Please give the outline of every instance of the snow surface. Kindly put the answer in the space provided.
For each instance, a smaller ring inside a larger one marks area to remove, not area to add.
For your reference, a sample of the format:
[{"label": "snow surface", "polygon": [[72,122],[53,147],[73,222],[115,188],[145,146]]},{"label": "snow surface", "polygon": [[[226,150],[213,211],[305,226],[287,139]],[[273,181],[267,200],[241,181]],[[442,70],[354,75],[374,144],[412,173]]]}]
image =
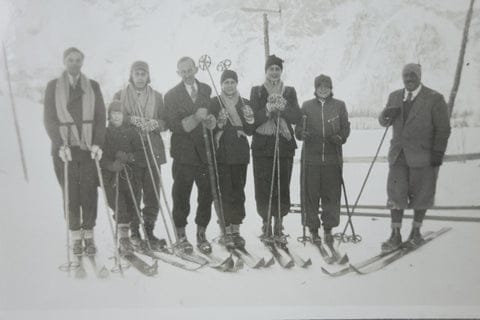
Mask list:
[{"label": "snow surface", "polygon": [[[2,150],[9,150],[0,158],[0,168],[2,213],[0,217],[0,272],[3,276],[0,285],[0,319],[26,319],[39,314],[49,319],[82,317],[89,315],[101,316],[115,312],[122,318],[141,316],[147,318],[164,315],[169,319],[177,317],[189,318],[232,319],[257,318],[262,319],[326,317],[423,316],[433,317],[466,315],[479,317],[480,286],[478,245],[480,236],[478,223],[453,223],[427,221],[423,230],[436,230],[443,226],[452,226],[453,230],[417,252],[374,274],[363,276],[351,274],[341,278],[332,279],[322,273],[320,267],[324,264],[318,252],[309,246],[305,248],[294,239],[301,234],[300,215],[290,214],[285,222],[286,230],[291,236],[291,247],[304,256],[312,257],[313,265],[307,269],[282,270],[277,264],[268,269],[254,270],[246,268],[234,274],[225,274],[206,268],[196,272],[188,272],[160,263],[159,275],[154,278],[146,278],[130,268],[123,279],[113,273],[108,280],[99,281],[91,275],[86,280],[77,280],[58,270],[58,266],[65,262],[65,227],[62,215],[61,192],[54,175],[49,150],[49,141],[42,124],[42,106],[17,97],[17,102],[30,174],[30,184],[23,181],[10,110],[2,108],[0,120]],[[477,161],[464,163],[447,163],[442,167],[438,187],[437,204],[479,205],[480,167]],[[378,252],[380,243],[389,235],[389,219],[353,218],[356,231],[364,237],[360,244],[344,244],[340,248],[349,254],[351,261],[360,261]],[[261,256],[267,253],[256,238],[259,234],[260,220],[255,211],[252,173],[250,169],[247,184],[247,217],[242,228],[250,250]],[[345,147],[346,155],[373,155],[382,130],[353,131]],[[383,204],[385,200],[385,181],[387,170],[385,164],[376,164],[361,203]],[[100,197],[98,225],[96,231],[100,257],[111,268],[112,243],[102,199]],[[345,177],[351,202],[356,195],[368,165],[346,164]],[[479,151],[478,139],[479,129],[455,129],[448,150],[456,153],[461,130],[464,130],[466,151]],[[298,202],[298,164],[292,179],[292,202]],[[218,228],[212,221],[207,234],[211,238],[218,236]],[[192,214],[189,219],[188,234],[194,240],[194,224]],[[171,185],[170,159],[164,177],[167,186]],[[408,235],[410,221],[406,220],[403,234]],[[0,96],[2,105],[8,105],[7,98]],[[164,235],[164,231],[159,223],[158,230]],[[386,154],[386,145],[380,154]],[[326,266],[332,271],[336,267]]]}]

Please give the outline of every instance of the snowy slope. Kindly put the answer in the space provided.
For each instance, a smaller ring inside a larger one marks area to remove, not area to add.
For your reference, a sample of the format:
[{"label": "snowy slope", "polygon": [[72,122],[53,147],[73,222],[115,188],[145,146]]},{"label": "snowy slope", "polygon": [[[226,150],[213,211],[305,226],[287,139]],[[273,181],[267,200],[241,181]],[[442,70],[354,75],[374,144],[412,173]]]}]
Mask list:
[{"label": "snowy slope", "polygon": [[[159,275],[154,278],[145,278],[132,269],[128,270],[124,279],[117,275],[101,282],[91,276],[84,281],[76,281],[56,268],[65,261],[65,226],[62,218],[61,191],[55,179],[49,153],[49,143],[41,122],[42,106],[17,97],[31,179],[28,185],[22,180],[9,109],[3,109],[0,118],[2,130],[0,144],[11,151],[3,155],[0,162],[2,213],[0,217],[0,274],[4,275],[0,285],[0,319],[28,319],[34,314],[53,319],[106,315],[115,309],[121,319],[141,316],[148,319],[164,315],[168,318],[243,319],[247,316],[253,319],[371,316],[389,317],[393,315],[416,316],[479,315],[480,287],[478,245],[480,238],[477,224],[426,221],[424,230],[434,230],[450,224],[453,230],[421,250],[377,273],[367,276],[348,275],[343,278],[331,279],[321,273],[320,268],[324,264],[316,250],[310,247],[304,248],[294,240],[301,232],[299,215],[291,214],[286,220],[286,230],[291,236],[291,246],[303,255],[312,257],[313,265],[307,270],[296,268],[287,271],[274,264],[270,269],[254,270],[246,268],[235,274],[223,274],[210,268],[191,273],[176,269],[168,265],[160,264]],[[449,163],[442,167],[437,198],[441,204],[478,204],[478,196],[480,167],[478,162],[466,163]],[[340,246],[354,262],[362,260],[379,251],[379,245],[388,235],[389,219],[354,218],[355,230],[365,238],[359,245],[348,244]],[[253,193],[253,178],[250,170],[247,183],[247,216],[243,228],[249,248],[258,254],[267,254],[256,237],[259,233],[260,220],[256,214]],[[371,155],[382,131],[352,131],[352,138],[346,145],[346,155]],[[101,258],[111,267],[112,243],[102,202],[99,198],[99,215],[96,233]],[[365,192],[365,202],[381,204],[385,201],[386,166],[377,165]],[[351,200],[356,195],[366,168],[345,166],[345,175]],[[298,167],[295,167],[292,182],[292,202],[298,199]],[[466,141],[467,151],[479,151],[473,134]],[[218,229],[212,221],[207,233],[210,238],[218,236]],[[190,238],[194,238],[193,216],[189,217],[188,231]],[[167,186],[171,185],[170,169],[164,171]],[[451,140],[450,149],[455,150],[455,140]],[[407,219],[404,237],[408,232],[409,223]],[[3,106],[8,101],[0,96]],[[160,225],[158,231],[164,234]]]}]

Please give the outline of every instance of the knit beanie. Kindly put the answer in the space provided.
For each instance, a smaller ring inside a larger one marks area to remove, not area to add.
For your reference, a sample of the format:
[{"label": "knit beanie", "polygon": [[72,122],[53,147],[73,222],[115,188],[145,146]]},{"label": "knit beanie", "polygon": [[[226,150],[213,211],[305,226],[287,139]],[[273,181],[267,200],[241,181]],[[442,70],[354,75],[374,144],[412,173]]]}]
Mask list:
[{"label": "knit beanie", "polygon": [[238,76],[236,72],[232,70],[226,69],[228,70],[223,71],[223,72],[221,75],[220,83],[222,83],[226,80],[229,79],[233,79],[237,84],[238,82]]},{"label": "knit beanie", "polygon": [[323,85],[331,89],[333,89],[332,81],[330,77],[326,75],[322,74],[318,76],[317,76],[314,81],[314,86],[315,90],[322,85]]},{"label": "knit beanie", "polygon": [[277,65],[278,66],[283,70],[283,64],[284,60],[274,55],[270,55],[267,59],[265,65],[265,70],[266,72],[268,68],[273,65]]},{"label": "knit beanie", "polygon": [[136,61],[132,64],[130,72],[131,71],[132,72],[137,69],[141,69],[149,73],[149,67],[147,63],[143,61]]}]

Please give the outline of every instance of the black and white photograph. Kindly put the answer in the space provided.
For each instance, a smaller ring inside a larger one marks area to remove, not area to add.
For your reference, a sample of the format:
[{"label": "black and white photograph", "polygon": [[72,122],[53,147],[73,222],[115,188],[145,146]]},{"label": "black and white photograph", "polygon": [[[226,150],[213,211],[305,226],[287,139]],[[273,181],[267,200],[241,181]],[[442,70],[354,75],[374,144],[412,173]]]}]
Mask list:
[{"label": "black and white photograph", "polygon": [[480,4],[473,0],[0,0],[0,264],[0,319],[130,319],[480,319],[480,28]]}]

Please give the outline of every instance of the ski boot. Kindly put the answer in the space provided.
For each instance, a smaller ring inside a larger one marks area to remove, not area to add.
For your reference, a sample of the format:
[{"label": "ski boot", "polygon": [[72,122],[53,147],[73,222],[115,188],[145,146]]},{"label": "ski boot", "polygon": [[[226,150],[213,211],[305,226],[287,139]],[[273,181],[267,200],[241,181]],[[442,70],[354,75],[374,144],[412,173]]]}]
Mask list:
[{"label": "ski boot", "polygon": [[392,227],[392,232],[390,238],[386,241],[382,243],[381,249],[383,253],[387,253],[395,250],[399,248],[402,244],[402,239],[400,229],[400,227]]},{"label": "ski boot", "polygon": [[324,229],[324,238],[325,244],[329,247],[333,247],[334,243],[334,238],[331,232],[331,229]]},{"label": "ski boot", "polygon": [[165,239],[160,239],[156,237],[153,233],[154,225],[152,224],[147,224],[145,225],[146,237],[145,237],[147,241],[147,238],[150,245],[151,249],[155,251],[160,251],[164,250],[167,246]]},{"label": "ski boot", "polygon": [[288,242],[287,239],[288,235],[283,234],[283,230],[282,219],[275,219],[274,232],[274,241],[276,245],[280,247],[284,247],[286,246]]},{"label": "ski boot", "polygon": [[73,255],[82,255],[84,250],[83,244],[81,239],[75,239],[77,240],[73,240],[73,247],[72,249]]},{"label": "ski boot", "polygon": [[414,249],[421,245],[424,241],[420,231],[420,227],[414,225],[408,238],[406,244],[407,247],[411,249]]},{"label": "ski boot", "polygon": [[231,226],[226,226],[225,229],[225,234],[224,234],[220,237],[218,241],[220,245],[224,246],[226,249],[230,250],[235,249],[235,244],[231,229]]},{"label": "ski boot", "polygon": [[201,226],[198,226],[197,231],[197,247],[201,253],[208,255],[212,252],[212,248],[211,245],[206,238],[206,228]]},{"label": "ski boot", "polygon": [[321,237],[319,236],[318,229],[310,228],[310,232],[311,238],[312,243],[316,244],[321,245],[322,243]]},{"label": "ski boot", "polygon": [[73,255],[82,255],[84,251],[83,243],[82,238],[82,231],[80,230],[73,230],[75,231],[70,231],[70,235],[72,243],[71,242],[72,247],[72,251]]},{"label": "ski boot", "polygon": [[134,252],[134,248],[132,244],[128,235],[129,229],[129,225],[127,224],[119,224],[118,226],[119,238],[119,251],[120,255],[126,255],[131,254]]},{"label": "ski boot", "polygon": [[85,230],[84,241],[85,246],[84,251],[87,256],[88,255],[92,256],[96,254],[97,252],[97,248],[96,248],[93,236],[93,231],[89,230]]},{"label": "ski boot", "polygon": [[272,245],[274,244],[272,228],[270,227],[272,226],[267,223],[269,222],[264,221],[262,227],[262,233],[259,237],[262,242],[267,245]]},{"label": "ski boot", "polygon": [[238,225],[232,224],[231,227],[234,246],[237,249],[244,249],[245,247],[245,240],[240,234],[240,225]]},{"label": "ski boot", "polygon": [[193,248],[192,244],[188,241],[187,236],[186,238],[185,228],[177,228],[178,241],[174,246],[174,251],[177,251],[183,254],[189,254],[193,253]]},{"label": "ski boot", "polygon": [[130,226],[130,241],[134,248],[141,248],[142,240],[142,238],[139,230],[139,226],[137,225],[135,226]]}]

